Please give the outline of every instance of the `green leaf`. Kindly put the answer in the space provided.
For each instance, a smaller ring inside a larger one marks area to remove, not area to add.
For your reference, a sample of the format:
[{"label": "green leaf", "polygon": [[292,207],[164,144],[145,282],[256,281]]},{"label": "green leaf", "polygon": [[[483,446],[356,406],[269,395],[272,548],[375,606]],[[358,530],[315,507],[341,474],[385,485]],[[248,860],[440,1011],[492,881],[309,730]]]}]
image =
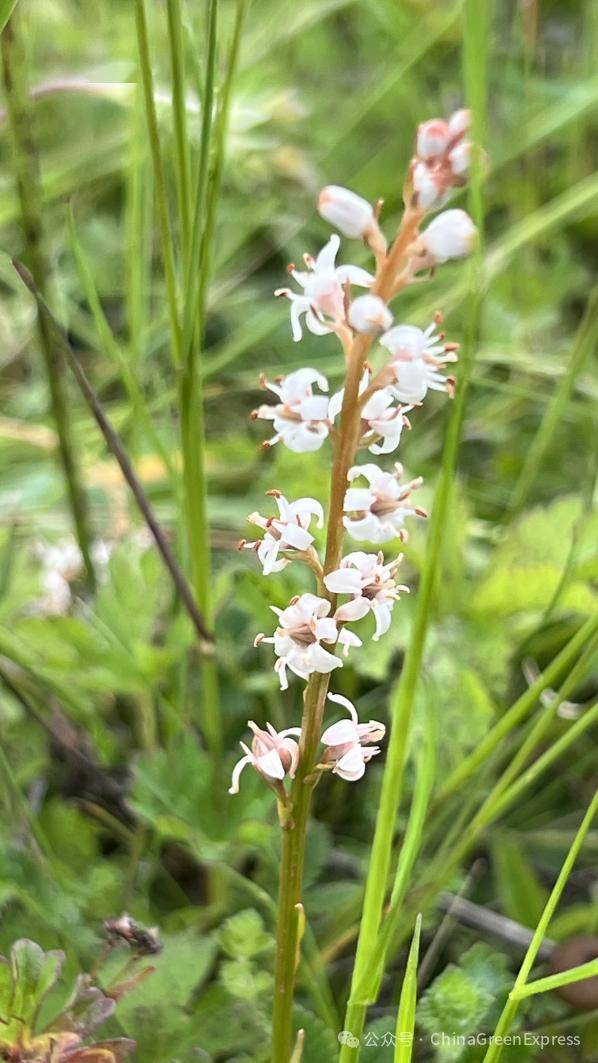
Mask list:
[{"label": "green leaf", "polygon": [[[10,965],[5,957],[0,956],[0,1020],[7,1023],[10,1012],[10,1004],[12,993],[12,978]],[[0,901],[4,900],[0,896]]]},{"label": "green leaf", "polygon": [[[471,603],[471,615],[481,618],[486,615],[505,618],[523,612],[536,612],[544,610],[549,604],[561,580],[562,572],[558,566],[548,563],[509,565],[495,569],[479,586]],[[596,610],[596,595],[581,581],[572,581],[565,590],[560,601],[561,609],[590,615]]]},{"label": "green leaf", "polygon": [[[506,957],[502,953],[497,953],[484,943],[477,943],[465,953],[459,966],[450,963],[425,992],[417,1006],[417,1022],[427,1034],[445,1032],[449,1037],[470,1035],[494,1022],[508,988],[510,979]],[[459,1059],[462,1048],[449,1043],[438,1047],[438,1058],[446,1061]]]},{"label": "green leaf", "polygon": [[219,940],[221,948],[233,959],[250,959],[262,952],[273,947],[274,939],[265,929],[264,922],[260,914],[254,909],[247,909],[232,916],[226,920],[219,932]]},{"label": "green leaf", "polygon": [[205,991],[193,1012],[192,1021],[197,1031],[195,1042],[196,1048],[216,1057],[227,1057],[232,1053],[251,1052],[251,1058],[258,1054],[253,1050],[259,1045],[267,1046],[269,1021],[266,1014],[262,1015],[255,1005],[231,998],[222,985],[213,983]]},{"label": "green leaf", "polygon": [[160,1063],[173,1057],[174,1047],[188,1037],[190,1024],[187,1009],[194,993],[208,974],[216,952],[216,943],[214,937],[200,937],[188,932],[177,935],[164,935],[162,952],[147,964],[155,970],[119,1001],[118,1015],[124,1031],[137,1042],[138,1057],[149,1063]]},{"label": "green leaf", "polygon": [[32,1029],[36,1015],[45,995],[52,987],[59,977],[65,957],[62,951],[51,951],[46,953],[39,945],[28,939],[21,939],[12,946],[10,956],[13,986],[11,1009],[13,1015],[23,1022],[28,1029]]},{"label": "green leaf", "polygon": [[253,963],[246,959],[236,959],[232,960],[225,960],[221,965],[219,974],[221,983],[232,998],[249,1003],[255,1003],[263,1001],[271,996],[273,983],[272,975],[268,972],[260,969]]},{"label": "green leaf", "polygon": [[510,983],[510,973],[508,959],[503,953],[497,952],[484,942],[477,942],[469,948],[460,961],[460,968],[466,972],[474,984],[481,987],[495,998],[499,997]]}]

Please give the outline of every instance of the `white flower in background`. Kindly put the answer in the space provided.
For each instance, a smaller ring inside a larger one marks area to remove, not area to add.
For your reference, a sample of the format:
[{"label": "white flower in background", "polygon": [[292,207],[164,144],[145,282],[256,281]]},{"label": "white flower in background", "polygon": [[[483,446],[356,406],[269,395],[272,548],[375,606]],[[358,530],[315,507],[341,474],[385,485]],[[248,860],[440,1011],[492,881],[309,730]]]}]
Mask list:
[{"label": "white flower in background", "polygon": [[413,410],[413,405],[394,405],[396,397],[396,389],[388,387],[374,392],[364,405],[362,411],[362,418],[366,423],[363,439],[367,442],[371,432],[374,437],[374,442],[370,443],[368,449],[376,455],[390,453],[398,447],[404,426],[410,427],[410,423],[406,415]]},{"label": "white flower in background", "polygon": [[376,335],[386,331],[392,326],[393,316],[386,304],[378,295],[366,294],[355,299],[351,304],[348,314],[348,322],[354,330],[360,333]]},{"label": "white flower in background", "polygon": [[473,247],[477,232],[475,225],[467,213],[460,209],[453,209],[444,212],[434,218],[426,230],[422,233],[419,241],[430,264],[442,264],[449,260],[464,257],[470,253]]},{"label": "white flower in background", "polygon": [[412,175],[413,189],[417,196],[417,205],[426,210],[441,207],[449,197],[454,186],[463,186],[470,165],[471,155],[471,143],[465,138],[471,122],[471,113],[465,109],[455,112],[448,122],[441,119],[432,119],[421,124],[418,129],[415,157],[412,164]]},{"label": "white flower in background", "polygon": [[253,737],[250,749],[244,742],[240,743],[244,753],[233,769],[231,784],[228,794],[237,794],[239,790],[239,782],[242,771],[249,764],[272,785],[280,784],[286,775],[294,779],[299,759],[299,749],[296,741],[289,736],[300,736],[300,728],[289,728],[277,733],[270,723],[266,723],[266,730],[261,729],[252,721],[248,721],[248,726],[253,733]]},{"label": "white flower in background", "polygon": [[[400,592],[410,593],[407,587],[396,583],[395,578],[402,556],[385,565],[383,553],[370,554],[357,550],[344,557],[339,568],[324,577],[324,582],[328,590],[334,594],[348,594],[353,596],[353,602],[359,602],[365,614],[370,610],[375,618],[375,632],[373,638],[375,642],[389,630],[394,602],[400,598]],[[338,619],[343,619],[343,605],[335,613]]]},{"label": "white flower in background", "polygon": [[333,772],[347,781],[356,781],[364,775],[366,763],[374,756],[381,752],[378,746],[367,747],[369,743],[381,741],[385,735],[385,726],[377,721],[370,721],[366,724],[360,724],[354,705],[346,697],[329,693],[327,697],[330,701],[341,705],[348,711],[350,719],[342,720],[326,729],[322,735],[321,742],[327,747],[323,759],[323,763],[334,763]]},{"label": "white flower in background", "polygon": [[398,462],[393,473],[385,472],[372,463],[353,467],[349,472],[348,478],[350,483],[361,476],[368,481],[368,488],[349,487],[345,496],[343,521],[346,529],[356,541],[365,541],[381,543],[398,537],[404,541],[407,537],[403,526],[406,518],[413,515],[426,516],[425,512],[411,504],[411,492],[422,484],[421,478],[417,478],[402,486],[399,482],[404,470]]},{"label": "white flower in background", "polygon": [[335,654],[324,648],[323,643],[330,645],[337,643],[343,646],[345,656],[351,646],[361,646],[361,641],[353,632],[338,627],[336,615],[330,618],[331,602],[310,593],[295,598],[284,611],[272,605],[271,609],[278,616],[278,625],[273,636],[269,637],[259,634],[253,644],[272,643],[277,659],[274,667],[279,676],[281,689],[287,689],[288,683],[286,672],[287,667],[302,679],[307,679],[312,672],[327,673],[342,665],[342,661]]},{"label": "white flower in background", "polygon": [[392,371],[395,381],[393,388],[394,393],[401,402],[421,403],[427,394],[428,389],[452,392],[453,381],[449,378],[445,378],[439,370],[446,364],[456,362],[456,345],[444,343],[441,336],[436,334],[436,320],[425,330],[409,325],[396,326],[382,336],[380,340],[381,345],[391,353],[392,357],[389,367]]},{"label": "white flower in background", "polygon": [[50,544],[38,540],[33,546],[33,553],[41,565],[40,580],[42,595],[32,606],[34,612],[42,615],[59,616],[67,613],[72,603],[71,583],[83,573],[83,560],[79,547],[74,539],[66,539]]},{"label": "white flower in background", "polygon": [[325,377],[313,368],[303,368],[273,382],[262,381],[263,385],[277,396],[279,402],[272,406],[262,405],[253,413],[252,417],[272,420],[276,434],[264,445],[271,446],[280,440],[292,451],[297,452],[315,451],[320,448],[329,434],[330,426],[328,411],[329,399],[324,395],[314,395],[312,384],[317,384],[321,391],[328,392],[328,383]]},{"label": "white flower in background", "polygon": [[285,297],[290,300],[291,327],[294,341],[302,339],[301,315],[305,315],[305,325],[315,335],[323,335],[345,325],[345,284],[369,287],[374,281],[374,277],[364,269],[353,265],[336,266],[335,262],[341,240],[335,233],[314,260],[311,255],[304,255],[305,271],[299,271],[292,267],[288,268],[290,275],[302,289],[301,294],[286,288],[277,289],[275,295]]},{"label": "white flower in background", "polygon": [[315,538],[308,530],[312,520],[315,516],[318,528],[323,526],[324,515],[322,505],[315,499],[307,497],[290,502],[277,490],[266,492],[275,499],[279,513],[278,517],[265,517],[257,512],[250,514],[246,519],[264,530],[263,539],[253,542],[242,541],[239,547],[254,550],[262,564],[264,575],[279,571],[289,563],[289,559],[278,555],[287,551],[307,552]]}]

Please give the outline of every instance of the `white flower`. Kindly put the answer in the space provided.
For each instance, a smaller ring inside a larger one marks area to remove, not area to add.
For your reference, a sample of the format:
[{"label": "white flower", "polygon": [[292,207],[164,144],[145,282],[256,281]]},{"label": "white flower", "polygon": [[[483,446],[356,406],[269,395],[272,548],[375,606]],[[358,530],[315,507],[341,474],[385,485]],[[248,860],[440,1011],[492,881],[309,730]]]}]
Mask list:
[{"label": "white flower", "polygon": [[317,335],[324,335],[343,325],[345,318],[345,294],[343,286],[348,283],[368,288],[375,280],[371,274],[357,266],[348,265],[337,267],[335,262],[340,244],[339,236],[334,233],[315,259],[309,255],[304,256],[306,271],[299,271],[290,266],[289,273],[302,289],[302,293],[297,293],[287,288],[276,289],[275,295],[285,297],[290,300],[291,325],[294,341],[302,339],[301,315],[305,315],[305,323],[310,331]]},{"label": "white flower", "polygon": [[364,775],[366,763],[374,756],[380,753],[380,747],[363,748],[370,743],[380,741],[384,738],[386,727],[377,721],[372,720],[365,724],[360,724],[354,705],[343,696],[328,693],[328,700],[342,705],[349,713],[350,719],[341,721],[328,727],[322,735],[321,741],[327,748],[323,758],[324,763],[334,762],[333,772],[347,781],[356,781]]},{"label": "white flower", "polygon": [[328,398],[324,395],[314,395],[312,386],[315,382],[322,391],[328,391],[328,383],[325,377],[315,369],[305,368],[293,372],[273,382],[262,380],[262,384],[278,397],[279,402],[273,406],[261,405],[253,414],[253,418],[265,418],[273,421],[276,434],[265,445],[270,446],[281,440],[291,451],[298,452],[314,451],[320,448],[329,434],[330,424],[328,417]]},{"label": "white flower", "polygon": [[263,529],[265,533],[263,539],[253,542],[242,541],[240,547],[255,550],[263,566],[264,575],[279,571],[289,563],[289,559],[278,555],[287,551],[307,552],[315,537],[308,531],[312,518],[316,517],[318,527],[322,528],[324,516],[321,504],[315,499],[307,497],[289,503],[279,491],[274,490],[267,493],[275,499],[280,516],[267,518],[256,512],[249,515],[247,520]]},{"label": "white flower", "polygon": [[336,643],[343,644],[345,656],[350,646],[359,646],[362,642],[355,634],[337,626],[337,618],[329,616],[331,606],[330,602],[311,593],[306,593],[293,600],[285,610],[272,606],[272,610],[278,617],[279,622],[273,637],[266,637],[261,634],[256,637],[254,644],[273,643],[277,660],[274,667],[279,676],[281,689],[287,689],[288,683],[286,672],[287,668],[305,680],[312,672],[327,673],[342,665],[342,661],[334,654],[325,649],[322,642],[332,645]]},{"label": "white flower", "polygon": [[[362,438],[367,442],[369,435],[373,433],[374,441],[369,444],[369,451],[377,455],[391,452],[398,448],[403,428],[410,425],[406,415],[413,409],[412,405],[402,405],[394,406],[394,402],[397,396],[394,388],[389,387],[379,389],[367,400],[362,410],[362,418],[367,424]],[[381,443],[376,442],[379,438],[383,439]]]},{"label": "white flower", "polygon": [[[406,414],[413,409],[412,405],[394,407],[393,403],[397,399],[396,388],[392,387],[382,387],[375,391],[365,403],[361,412],[362,422],[362,441],[368,445],[370,451],[375,454],[389,453],[396,449],[400,440],[403,427],[410,426]],[[329,405],[329,418],[332,423],[341,411],[345,389],[341,389],[331,397]],[[367,368],[362,375],[358,391],[359,396],[363,395],[370,383],[370,372]],[[382,438],[382,444],[377,442]]]},{"label": "white flower", "polygon": [[394,473],[384,472],[372,463],[353,467],[349,472],[348,478],[351,483],[357,478],[363,476],[368,482],[368,488],[350,487],[345,494],[343,520],[345,527],[355,540],[381,543],[398,537],[405,541],[406,533],[403,527],[406,517],[414,515],[426,516],[425,512],[411,504],[411,492],[423,483],[420,477],[403,486],[399,482],[403,472],[402,466],[397,462]]},{"label": "white flower", "polygon": [[[373,638],[375,642],[389,630],[394,602],[399,599],[401,591],[408,593],[408,588],[395,582],[395,576],[403,556],[386,565],[382,553],[370,554],[357,550],[344,557],[339,568],[324,577],[324,583],[331,593],[353,595],[353,601],[360,601],[364,614],[370,610],[375,616],[375,632]],[[338,619],[342,621],[344,605],[335,614]]]},{"label": "white flower", "polygon": [[357,238],[365,236],[377,224],[372,205],[365,199],[348,189],[340,186],[331,185],[326,187],[321,191],[318,201],[318,211],[321,217],[348,238]]},{"label": "white flower", "polygon": [[368,294],[359,297],[352,302],[348,314],[348,321],[352,328],[359,333],[376,334],[387,331],[392,326],[393,315],[384,301],[378,295]]},{"label": "white flower", "polygon": [[442,264],[450,259],[463,257],[470,253],[474,243],[477,231],[473,222],[467,213],[460,209],[452,209],[442,213],[435,218],[421,236],[421,244],[430,262],[434,264]]},{"label": "white flower", "polygon": [[40,541],[33,543],[33,553],[41,565],[40,580],[42,595],[31,605],[31,611],[36,614],[47,615],[64,615],[69,611],[73,597],[70,584],[83,573],[83,559],[79,548],[74,539],[66,538],[55,543],[50,544]]},{"label": "white flower", "polygon": [[456,361],[456,345],[444,343],[442,337],[435,334],[436,320],[425,330],[409,325],[396,326],[382,336],[379,342],[393,355],[389,366],[396,382],[393,386],[394,393],[401,402],[420,403],[426,396],[428,389],[452,392],[453,381],[444,377],[439,370],[447,363]]},{"label": "white flower", "polygon": [[286,775],[294,779],[299,757],[299,748],[296,741],[289,736],[300,736],[300,728],[289,728],[277,733],[270,723],[266,723],[267,730],[260,729],[253,721],[248,721],[248,726],[253,733],[251,749],[244,742],[240,743],[245,755],[238,761],[233,770],[229,794],[238,794],[240,776],[245,766],[250,764],[272,785],[279,786]]}]

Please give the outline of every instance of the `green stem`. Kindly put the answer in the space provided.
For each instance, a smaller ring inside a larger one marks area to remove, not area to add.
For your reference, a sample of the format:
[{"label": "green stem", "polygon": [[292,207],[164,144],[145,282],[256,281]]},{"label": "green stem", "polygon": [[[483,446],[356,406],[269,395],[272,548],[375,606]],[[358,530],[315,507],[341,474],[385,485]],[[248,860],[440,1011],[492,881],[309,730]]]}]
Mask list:
[{"label": "green stem", "polygon": [[175,146],[175,161],[181,244],[184,262],[188,261],[190,233],[190,169],[185,90],[185,76],[181,0],[167,0],[168,30],[172,78],[172,106]]},{"label": "green stem", "polygon": [[166,184],[156,113],[153,75],[151,65],[147,22],[144,0],[134,0],[139,62],[142,84],[147,127],[153,170],[157,211],[161,240],[164,271],[171,333],[172,352],[175,365],[181,365],[181,335],[178,310],[174,252],[169,217]]},{"label": "green stem", "polygon": [[[8,120],[13,144],[12,154],[25,246],[24,256],[41,291],[47,292],[50,267],[45,250],[41,209],[42,195],[37,152],[33,134],[29,104],[24,51],[19,31],[19,15],[16,11],[3,30],[1,41],[2,62]],[[64,365],[49,336],[43,318],[38,314],[38,330],[41,349],[45,364],[53,417],[58,437],[58,451],[66,482],[74,526],[85,569],[88,586],[93,590],[95,578],[90,552],[91,534],[89,528],[86,500],[75,455],[70,429]]]},{"label": "green stem", "polygon": [[[184,373],[181,383],[181,407],[184,465],[193,576],[196,593],[205,613],[213,624],[212,567],[207,506],[207,486],[205,468],[205,435],[203,387],[201,375],[208,293],[217,211],[220,196],[233,83],[238,63],[242,29],[247,5],[246,0],[237,0],[235,22],[213,135],[212,126],[216,52],[217,0],[210,0],[208,8],[208,48],[205,82],[202,97],[202,131],[189,259],[189,268],[185,292],[185,308],[182,335]],[[209,658],[202,663],[202,677],[204,708],[204,731],[211,750],[219,753],[222,744],[219,705],[218,677],[215,662]],[[212,140],[213,147],[211,172],[209,165]]]},{"label": "green stem", "polygon": [[105,353],[117,364],[130,399],[133,413],[142,424],[147,439],[153,446],[162,461],[174,487],[176,488],[175,472],[167,449],[152,422],[135,369],[131,366],[113,333],[102,307],[91,270],[80,243],[76,229],[72,209],[69,208],[67,216],[69,239],[74,259],[89,307],[98,333],[98,338]]},{"label": "green stem", "polygon": [[503,1045],[500,1040],[508,1034],[514,1021],[519,1005],[517,994],[525,985],[536,958],[552,917],[593,819],[598,809],[598,790],[597,790],[583,819],[579,829],[566,857],[554,887],[543,911],[511,992],[495,1029],[492,1042],[484,1058],[484,1063],[493,1063],[501,1057]]},{"label": "green stem", "polygon": [[[181,328],[177,299],[173,244],[169,220],[165,177],[157,122],[144,0],[134,0],[140,64],[161,234],[174,361],[179,369],[179,386],[186,526],[191,559],[192,579],[196,600],[211,630],[213,623],[209,529],[207,520],[202,397],[196,385],[198,377],[195,361],[183,339],[189,312],[188,286],[197,268],[193,253],[203,221],[207,166],[210,144],[212,104],[215,75],[217,0],[210,0],[208,10],[208,48],[205,90],[203,100],[202,140],[196,194],[194,220],[187,269],[184,315],[185,327]],[[201,663],[202,680],[203,728],[207,745],[215,756],[219,756],[222,747],[217,670],[213,655],[203,655]],[[177,55],[172,74],[177,87],[172,96],[181,95],[184,109],[184,92],[182,58],[177,49],[180,44],[180,22],[174,9],[174,50]],[[195,320],[191,319],[191,338],[199,333]],[[186,166],[179,157],[179,183]],[[179,123],[178,135],[185,132]]]},{"label": "green stem", "polygon": [[188,535],[193,586],[204,611],[211,617],[211,565],[205,465],[205,442],[203,396],[200,388],[198,367],[199,351],[193,344],[193,337],[201,344],[204,328],[204,314],[198,315],[197,293],[202,271],[202,236],[205,232],[207,178],[211,136],[212,105],[216,74],[217,19],[218,7],[217,0],[210,0],[208,8],[207,51],[205,79],[202,101],[202,134],[200,155],[195,186],[192,233],[185,282],[185,302],[182,341],[183,367],[180,382],[181,424],[183,452],[183,471]]},{"label": "green stem", "polygon": [[[277,928],[277,939],[274,978],[274,997],[272,1021],[272,1063],[288,1063],[292,1052],[292,1008],[295,974],[298,962],[300,911],[297,907],[301,902],[303,872],[308,819],[313,785],[305,782],[307,765],[313,766],[319,738],[319,727],[312,726],[309,730],[299,768],[291,792],[293,822],[289,828],[282,831],[282,845]],[[306,689],[304,704],[304,719],[308,716],[311,721],[322,718],[328,686],[329,676],[315,673],[310,680]]]},{"label": "green stem", "polygon": [[132,129],[129,149],[130,155],[128,166],[126,200],[126,311],[130,357],[133,364],[138,367],[142,357],[144,332],[146,326],[150,263],[152,180],[147,166],[146,137],[146,125],[144,115],[143,92],[140,86],[136,86],[135,98],[132,110]]},{"label": "green stem", "polygon": [[[201,141],[195,185],[193,222],[186,264],[185,293],[181,344],[182,364],[179,381],[179,395],[186,525],[190,556],[192,581],[197,599],[212,628],[214,618],[211,551],[207,505],[207,487],[205,465],[205,434],[203,397],[197,364],[204,330],[204,313],[199,311],[195,297],[202,269],[201,249],[205,226],[208,167],[212,136],[212,122],[217,40],[217,0],[209,0],[207,14],[207,49],[205,79],[203,87]],[[201,662],[202,696],[202,726],[207,745],[215,757],[219,757],[222,749],[218,672],[214,659],[204,657]]]}]

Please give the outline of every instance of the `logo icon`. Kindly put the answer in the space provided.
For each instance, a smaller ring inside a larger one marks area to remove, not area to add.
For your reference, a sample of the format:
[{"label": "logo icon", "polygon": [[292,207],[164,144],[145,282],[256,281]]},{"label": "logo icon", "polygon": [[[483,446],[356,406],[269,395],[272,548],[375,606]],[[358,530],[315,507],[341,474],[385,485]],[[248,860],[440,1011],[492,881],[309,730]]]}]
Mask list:
[{"label": "logo icon", "polygon": [[358,1038],[354,1036],[351,1032],[346,1030],[343,1030],[338,1033],[338,1040],[340,1044],[345,1045],[352,1048],[359,1047],[360,1042]]}]

